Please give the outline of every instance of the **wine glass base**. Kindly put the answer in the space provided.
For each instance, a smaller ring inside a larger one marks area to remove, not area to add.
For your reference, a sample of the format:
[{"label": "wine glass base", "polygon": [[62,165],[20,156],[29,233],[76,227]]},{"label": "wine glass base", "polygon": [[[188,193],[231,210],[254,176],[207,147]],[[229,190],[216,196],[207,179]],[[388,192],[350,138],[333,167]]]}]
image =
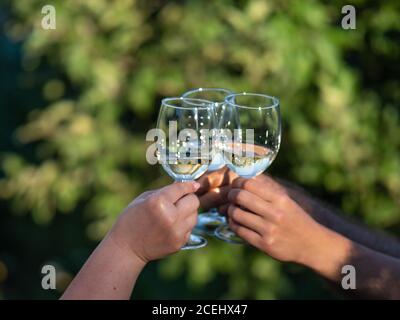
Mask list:
[{"label": "wine glass base", "polygon": [[183,250],[189,250],[198,249],[203,247],[207,245],[207,240],[204,238],[200,236],[191,234],[189,239],[187,243],[180,249]]},{"label": "wine glass base", "polygon": [[212,212],[208,212],[199,214],[198,218],[198,222],[193,230],[194,233],[203,234],[211,236],[214,236],[215,230],[215,229],[224,224],[226,224],[226,219],[222,216],[215,212],[210,211]]},{"label": "wine glass base", "polygon": [[215,230],[215,237],[223,241],[234,244],[244,244],[245,242],[239,237],[226,225],[222,225]]}]

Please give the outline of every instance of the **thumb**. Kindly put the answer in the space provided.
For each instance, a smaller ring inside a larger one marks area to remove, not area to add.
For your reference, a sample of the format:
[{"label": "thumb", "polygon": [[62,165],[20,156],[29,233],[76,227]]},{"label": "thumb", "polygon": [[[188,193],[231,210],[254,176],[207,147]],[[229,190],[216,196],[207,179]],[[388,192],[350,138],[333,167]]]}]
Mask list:
[{"label": "thumb", "polygon": [[170,201],[173,203],[177,202],[179,199],[188,194],[196,192],[199,188],[200,184],[194,181],[190,181],[192,182],[180,182],[174,183],[165,187],[160,190],[160,194],[164,196]]}]

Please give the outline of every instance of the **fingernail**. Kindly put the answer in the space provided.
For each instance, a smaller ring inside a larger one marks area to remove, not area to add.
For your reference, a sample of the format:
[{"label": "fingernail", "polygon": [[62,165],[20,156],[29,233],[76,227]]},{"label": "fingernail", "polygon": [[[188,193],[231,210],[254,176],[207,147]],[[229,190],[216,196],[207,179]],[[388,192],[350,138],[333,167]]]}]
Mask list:
[{"label": "fingernail", "polygon": [[195,182],[194,181],[193,186],[196,192],[200,187],[201,185],[199,183]]}]

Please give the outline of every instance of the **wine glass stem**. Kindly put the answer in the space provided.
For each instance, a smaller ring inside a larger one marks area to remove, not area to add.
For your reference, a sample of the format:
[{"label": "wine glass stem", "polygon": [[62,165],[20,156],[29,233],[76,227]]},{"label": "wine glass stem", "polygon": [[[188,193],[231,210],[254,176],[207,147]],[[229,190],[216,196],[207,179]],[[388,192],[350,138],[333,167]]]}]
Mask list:
[{"label": "wine glass stem", "polygon": [[[198,235],[195,235],[191,233],[190,236],[189,241],[180,249],[183,250],[188,250],[197,249],[203,247],[207,245],[207,240],[204,238]],[[194,181],[193,179],[175,179],[175,182],[187,182]]]}]

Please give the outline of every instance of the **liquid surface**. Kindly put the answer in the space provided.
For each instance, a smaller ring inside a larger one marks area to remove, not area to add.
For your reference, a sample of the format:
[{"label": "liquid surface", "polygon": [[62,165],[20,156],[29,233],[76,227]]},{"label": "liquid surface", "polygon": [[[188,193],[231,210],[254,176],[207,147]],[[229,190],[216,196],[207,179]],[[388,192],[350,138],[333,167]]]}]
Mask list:
[{"label": "liquid surface", "polygon": [[247,178],[250,178],[259,175],[267,169],[274,159],[276,155],[276,153],[265,147],[253,145],[253,146],[242,144],[235,144],[234,148],[226,148],[224,151],[224,157],[228,167],[240,176]]},{"label": "liquid surface", "polygon": [[198,147],[197,143],[189,143],[186,145],[190,145],[190,148],[181,146],[177,148],[161,149],[164,153],[157,153],[158,158],[163,168],[174,180],[179,181],[189,181],[194,180],[198,178],[207,171],[209,164],[209,160],[201,158],[201,153]]},{"label": "liquid surface", "polygon": [[179,159],[176,163],[161,163],[164,169],[174,180],[181,181],[187,181],[194,180],[201,176],[208,168],[208,164],[197,164],[179,163]]},{"label": "liquid surface", "polygon": [[213,156],[213,157],[208,169],[208,171],[215,171],[221,168],[225,165],[225,161],[222,154],[219,152]]}]

